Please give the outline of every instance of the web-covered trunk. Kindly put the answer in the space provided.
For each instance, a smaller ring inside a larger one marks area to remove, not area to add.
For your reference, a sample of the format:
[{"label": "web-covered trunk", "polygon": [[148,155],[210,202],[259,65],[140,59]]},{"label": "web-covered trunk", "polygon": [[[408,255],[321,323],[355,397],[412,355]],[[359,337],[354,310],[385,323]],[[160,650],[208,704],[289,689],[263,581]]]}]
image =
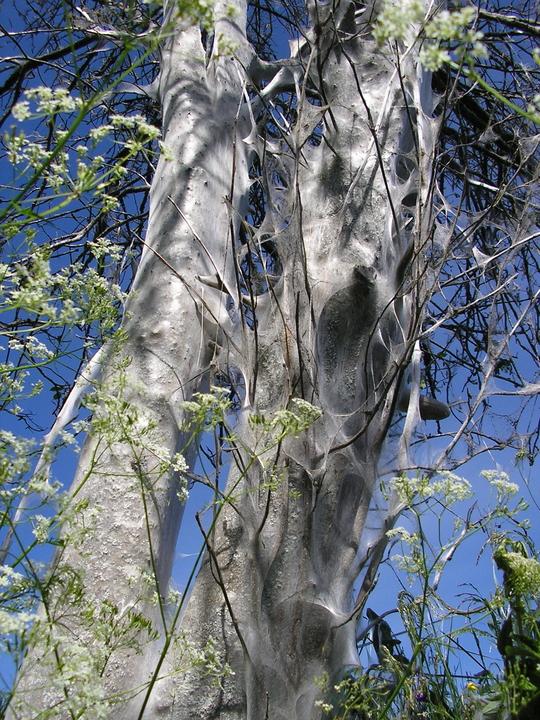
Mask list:
[{"label": "web-covered trunk", "polygon": [[[246,39],[246,3],[237,0],[231,13],[228,3],[218,3],[212,52],[204,48],[198,28],[180,26],[163,48],[160,86],[166,155],[160,160],[153,183],[150,224],[124,327],[127,339],[102,385],[137,409],[136,430],[105,444],[97,433],[85,446],[74,488],[92,511],[92,520],[78,546],[63,553],[60,561],[79,569],[90,601],[149,614],[161,638],[147,647],[143,660],[136,646],[113,651],[103,667],[104,695],[128,693],[111,713],[118,718],[291,720],[319,717],[315,702],[349,668],[356,665],[354,582],[360,577],[359,600],[369,588],[389,520],[370,510],[382,446],[398,401],[401,377],[411,355],[410,328],[418,319],[411,271],[430,218],[419,215],[430,185],[431,98],[411,51],[399,58],[378,47],[371,35],[372,10],[351,1],[312,9],[313,28],[292,50],[290,59],[276,64],[259,61]],[[161,472],[154,453],[132,439],[148,427],[170,454],[183,447],[181,402],[224,375],[237,378],[242,404],[237,421],[231,473],[202,568],[180,627],[170,628],[167,608],[150,604],[151,595],[165,596],[181,514],[177,475]],[[24,702],[42,707],[70,695],[65,682],[43,690],[43,675],[36,672],[46,655],[55,671],[54,647],[66,647],[61,637],[29,659],[21,678]],[[218,660],[234,671],[217,683],[204,666],[185,671],[186,648],[206,648],[211,640]],[[279,439],[269,419],[286,408],[298,419],[310,415],[313,405],[323,413],[307,430]],[[258,217],[255,221],[250,191],[259,193]],[[76,631],[91,645],[91,627]]]},{"label": "web-covered trunk", "polygon": [[[411,311],[411,268],[424,217],[414,222],[413,213],[423,184],[428,185],[430,142],[430,94],[413,58],[403,58],[400,66],[377,47],[363,18],[354,15],[354,3],[343,3],[331,22],[323,23],[293,51],[291,60],[266,84],[251,92],[252,113],[239,98],[240,115],[253,123],[243,142],[264,200],[257,222],[238,207],[232,211],[246,221],[237,231],[234,253],[243,276],[231,292],[225,283],[213,292],[216,300],[229,309],[231,327],[216,344],[215,366],[229,377],[241,378],[243,401],[230,451],[234,462],[216,525],[209,534],[207,555],[181,626],[186,640],[201,648],[211,640],[221,661],[234,671],[219,684],[209,678],[205,667],[174,675],[184,649],[169,653],[151,700],[149,717],[193,718],[308,719],[319,715],[314,702],[356,663],[354,582],[364,574],[360,600],[369,586],[391,514],[384,518],[370,510],[380,453],[397,401],[401,376],[413,350],[407,336],[416,313]],[[299,419],[311,411],[302,401],[321,409],[322,415],[307,431],[280,441],[265,422],[286,407]],[[295,109],[294,122],[281,117],[277,139],[264,133],[273,99],[290,97]]]}]

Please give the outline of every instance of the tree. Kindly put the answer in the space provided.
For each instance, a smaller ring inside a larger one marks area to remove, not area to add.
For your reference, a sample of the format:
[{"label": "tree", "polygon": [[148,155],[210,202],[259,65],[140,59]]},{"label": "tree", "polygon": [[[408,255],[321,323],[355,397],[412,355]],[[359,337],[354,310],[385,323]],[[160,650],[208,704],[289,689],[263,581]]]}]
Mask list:
[{"label": "tree", "polygon": [[[216,0],[211,13],[204,2],[157,8],[129,4],[124,15],[112,2],[68,10],[67,23],[38,54],[15,62],[2,87],[7,102],[19,101],[14,114],[30,123],[35,101],[47,135],[39,151],[17,132],[6,138],[7,150],[31,172],[13,193],[3,217],[6,237],[6,331],[18,360],[4,368],[11,382],[5,405],[11,411],[24,358],[39,370],[29,339],[43,333],[56,361],[66,351],[81,359],[79,379],[68,394],[46,375],[64,405],[34,472],[31,490],[50,491],[46,478],[58,432],[71,423],[85,388],[95,388],[87,403],[92,416],[73,484],[53,520],[42,520],[43,537],[59,546],[47,575],[34,569],[24,548],[24,516],[33,497],[25,490],[8,496],[6,553],[29,576],[41,604],[40,619],[23,638],[21,668],[11,706],[11,717],[63,717],[280,718],[319,718],[322,678],[330,687],[358,664],[356,623],[377,575],[394,523],[422,484],[482,451],[504,446],[533,459],[538,441],[526,408],[534,393],[537,327],[535,271],[537,147],[531,38],[538,33],[531,6],[509,15],[505,8],[456,10],[450,15],[422,3],[288,2],[283,5]],[[206,552],[192,592],[174,602],[167,593],[187,483],[199,479],[195,463],[203,431],[211,427],[215,440],[213,492],[211,524],[200,522]],[[36,90],[20,98],[38,67],[50,78],[52,63],[71,93]],[[156,140],[153,129],[132,114],[138,106],[152,119],[161,112],[163,148],[154,173],[148,143]],[[125,259],[135,237],[140,243],[132,282]],[[88,134],[96,149],[76,150],[78,127]],[[137,193],[146,196],[152,176],[147,230]],[[129,286],[120,331],[113,311]],[[75,180],[70,174],[69,147],[82,158]],[[287,32],[292,39],[290,58],[277,59]],[[438,453],[431,463],[421,449],[431,440]],[[64,6],[52,7],[50,27],[56,27]],[[512,404],[508,425],[492,419]],[[220,476],[225,457],[230,468],[226,487]],[[106,340],[92,359],[90,345]],[[75,349],[77,327],[86,342]],[[102,112],[115,116],[100,128]],[[6,454],[17,452],[6,435]],[[104,141],[107,157],[94,156]]]}]

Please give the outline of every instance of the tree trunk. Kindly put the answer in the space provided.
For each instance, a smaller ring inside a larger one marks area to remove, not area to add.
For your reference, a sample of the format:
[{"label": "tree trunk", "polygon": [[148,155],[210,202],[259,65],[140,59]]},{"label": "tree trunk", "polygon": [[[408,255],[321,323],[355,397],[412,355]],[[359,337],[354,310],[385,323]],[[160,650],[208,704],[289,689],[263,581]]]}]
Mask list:
[{"label": "tree trunk", "polygon": [[[86,443],[74,487],[77,497],[86,499],[98,516],[77,548],[64,551],[61,561],[84,571],[84,583],[90,600],[134,607],[149,615],[163,639],[148,647],[144,662],[133,649],[114,654],[103,672],[108,693],[143,688],[112,712],[116,718],[160,718],[310,720],[321,714],[314,704],[324,677],[332,685],[346,667],[357,665],[353,584],[361,572],[372,572],[387,525],[370,510],[380,453],[396,404],[401,374],[411,355],[412,294],[403,281],[429,218],[410,219],[424,200],[429,178],[431,100],[411,52],[397,63],[373,42],[368,22],[355,20],[355,2],[340,2],[330,23],[321,14],[288,63],[274,66],[259,62],[246,40],[246,3],[218,2],[212,58],[207,60],[198,28],[180,26],[163,48],[160,86],[165,144],[171,159],[161,158],[153,181],[149,230],[124,324],[127,340],[113,370],[107,372],[102,385],[120,394],[138,411],[139,428],[151,423],[169,455],[183,447],[181,402],[223,370],[243,377],[244,399],[235,433],[234,465],[217,522],[209,536],[206,558],[174,643],[166,615],[150,605],[152,592],[165,596],[181,514],[177,476],[158,473],[155,454],[121,437],[110,444],[97,434]],[[249,208],[250,169],[258,158],[266,209],[264,220],[249,232],[249,243],[272,254],[280,278],[255,285],[242,277],[241,227]],[[287,407],[302,414],[294,399],[304,399],[323,413],[309,430],[270,445],[249,415],[271,416]],[[270,102],[281,92],[296,96],[296,124],[282,128],[279,140],[265,140],[262,131]],[[234,672],[218,683],[206,666],[185,670],[188,648],[206,647],[213,640],[220,663],[228,663]],[[30,657],[20,682],[28,702],[42,708],[44,695]],[[147,690],[164,644],[168,651],[151,692]],[[322,121],[323,140],[317,145],[312,134]],[[123,380],[117,366],[130,357]],[[144,574],[157,578],[147,586]]]},{"label": "tree trunk", "polygon": [[[297,105],[298,119],[281,146],[283,155],[273,154],[260,138],[254,143],[265,175],[266,215],[252,242],[271,243],[280,258],[281,276],[269,291],[256,297],[254,331],[239,322],[233,328],[229,344],[220,348],[217,363],[239,370],[245,381],[246,398],[237,429],[237,461],[224,496],[230,495],[208,540],[208,552],[182,624],[186,638],[200,648],[213,638],[222,661],[235,671],[220,684],[210,682],[206,668],[196,668],[181,677],[173,673],[185,648],[169,653],[147,717],[306,720],[319,716],[314,704],[326,677],[330,688],[348,667],[357,665],[353,584],[362,569],[366,572],[387,527],[369,508],[375,485],[380,452],[397,399],[398,381],[412,351],[407,337],[412,320],[403,280],[414,237],[409,219],[428,166],[419,169],[413,143],[429,139],[410,123],[430,110],[430,95],[413,59],[404,60],[398,73],[393,61],[377,48],[364,24],[358,36],[339,39],[330,27],[303,45],[296,58],[302,69]],[[303,398],[324,411],[309,431],[261,454],[261,438],[247,419],[249,413],[269,417],[296,398]],[[324,140],[317,147],[305,141],[324,113]],[[306,97],[309,87],[319,88],[322,108],[312,105]],[[351,31],[352,3],[339,28]],[[275,172],[287,190],[277,193]],[[377,527],[364,534],[369,515]],[[284,76],[282,90],[292,80]]]}]

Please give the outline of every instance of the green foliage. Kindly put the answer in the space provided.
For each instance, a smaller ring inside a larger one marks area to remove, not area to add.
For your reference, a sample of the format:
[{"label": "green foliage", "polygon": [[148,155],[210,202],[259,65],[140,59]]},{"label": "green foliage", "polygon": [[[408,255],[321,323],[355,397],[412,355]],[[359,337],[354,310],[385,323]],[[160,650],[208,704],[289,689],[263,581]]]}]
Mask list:
[{"label": "green foliage", "polygon": [[[403,519],[408,527],[395,528],[387,533],[393,547],[401,543],[403,554],[389,553],[393,567],[407,572],[410,590],[402,591],[397,598],[397,609],[404,631],[379,651],[377,661],[363,671],[360,666],[344,668],[340,676],[322,683],[323,700],[318,703],[325,717],[334,720],[517,720],[536,719],[540,697],[540,563],[531,553],[526,521],[520,519],[527,507],[518,496],[518,487],[500,470],[487,470],[480,473],[496,491],[494,506],[482,516],[473,517],[476,503],[465,509],[462,504],[471,498],[470,491],[452,500],[453,486],[449,485],[450,498],[439,503],[433,490],[439,480],[432,484],[425,478],[394,478],[390,486],[408,508]],[[477,533],[488,533],[493,560],[502,573],[502,581],[488,598],[475,593],[465,595],[462,608],[450,606],[438,590],[451,560]],[[438,518],[440,547],[435,547],[427,535],[434,516]],[[459,667],[467,655],[474,659],[478,671],[469,675],[460,672]],[[445,522],[445,515],[453,515],[456,502],[461,504],[457,521],[453,526]],[[445,473],[437,487],[440,493],[453,474]],[[486,641],[501,654],[494,658],[486,654]],[[502,521],[515,528],[512,533],[501,534]],[[361,659],[366,641],[366,632],[359,634]],[[454,477],[463,488],[470,489],[470,485]],[[379,617],[368,609],[367,618]]]}]

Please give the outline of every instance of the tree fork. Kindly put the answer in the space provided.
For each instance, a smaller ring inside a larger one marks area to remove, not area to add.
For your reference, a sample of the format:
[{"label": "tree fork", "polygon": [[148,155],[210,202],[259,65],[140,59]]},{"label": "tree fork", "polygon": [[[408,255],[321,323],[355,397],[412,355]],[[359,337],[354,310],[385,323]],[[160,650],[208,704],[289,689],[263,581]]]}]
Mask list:
[{"label": "tree fork", "polygon": [[[172,652],[150,702],[150,717],[261,720],[265,718],[309,720],[316,717],[317,680],[339,678],[346,667],[357,665],[353,581],[363,572],[373,573],[372,558],[378,557],[388,523],[381,522],[378,538],[362,540],[376,478],[380,452],[399,389],[397,367],[408,361],[411,291],[404,295],[402,259],[429,225],[429,210],[411,226],[408,210],[411,194],[427,200],[430,192],[430,113],[429,83],[410,58],[397,67],[374,42],[367,24],[350,34],[352,3],[336,27],[329,16],[297,51],[306,71],[295,82],[298,106],[296,126],[282,132],[283,153],[272,156],[272,146],[252,130],[249,137],[260,157],[287,179],[286,203],[270,191],[261,231],[273,236],[282,267],[281,277],[269,293],[257,297],[256,331],[248,332],[244,323],[232,327],[230,346],[243,352],[223,349],[220,362],[236,366],[250,389],[236,431],[245,455],[242,466],[232,470],[225,494],[234,498],[223,506],[182,625],[188,640],[201,647],[210,639],[218,643],[222,660],[235,672],[214,687],[197,667],[179,679],[172,673],[179,660]],[[257,447],[257,437],[246,418],[249,413],[269,415],[299,396],[324,409],[322,417],[299,439],[286,439],[272,455],[256,459],[249,449]],[[308,81],[324,99],[324,135],[318,147],[304,143],[309,134],[302,124],[314,127],[313,110],[304,93]],[[281,478],[276,487],[266,491],[270,469]],[[275,82],[276,92],[291,87],[280,68],[282,83]],[[285,227],[279,222],[285,204],[289,220]],[[420,144],[424,153],[415,162],[411,160]],[[422,128],[411,124],[411,117],[421,118]]]},{"label": "tree fork", "polygon": [[[275,78],[251,101],[248,70],[261,71],[246,38],[246,2],[216,3],[215,44],[208,62],[198,29],[181,26],[163,47],[159,92],[163,109],[163,138],[171,159],[160,158],[152,186],[149,229],[125,321],[126,399],[155,424],[171,453],[182,445],[180,402],[208,382],[210,365],[236,369],[244,379],[246,396],[239,423],[241,466],[230,473],[234,496],[222,509],[181,625],[182,643],[171,644],[166,615],[148,610],[148,593],[140,579],[147,570],[156,574],[157,593],[165,594],[181,512],[176,496],[177,479],[171,475],[152,483],[152,458],[142,454],[133,466],[133,448],[124,443],[106,450],[97,473],[91,464],[99,439],[90,437],[83,454],[74,487],[102,511],[80,549],[66,551],[63,560],[84,570],[85,585],[98,603],[107,600],[120,606],[137,596],[167,642],[149,647],[143,662],[135,652],[120,654],[107,667],[104,684],[111,695],[137,688],[132,699],[113,710],[117,719],[138,717],[304,720],[319,717],[317,679],[339,677],[345,667],[356,664],[353,583],[379,554],[387,524],[382,520],[377,538],[364,535],[381,450],[399,390],[399,371],[412,353],[409,333],[420,288],[404,290],[402,260],[410,247],[421,248],[429,229],[433,130],[429,89],[411,51],[398,62],[375,44],[369,22],[357,21],[352,2],[339,2],[334,13],[310,2],[314,30],[301,42],[291,64],[277,67]],[[257,244],[270,237],[280,261],[281,275],[265,295],[250,293],[256,321],[248,326],[240,270],[240,227],[248,210],[250,161],[258,156],[267,193],[265,218],[252,237]],[[256,456],[257,437],[247,418],[251,414],[271,415],[299,397],[324,410],[322,417],[300,438],[287,438],[263,458]],[[203,648],[212,639],[219,657],[235,671],[217,686],[197,667],[179,677],[184,641]],[[279,141],[266,140],[263,128],[271,102],[295,88],[297,123],[281,123]],[[50,702],[31,661],[44,655],[39,649],[29,658],[20,682],[36,708]],[[308,141],[321,119],[324,126],[320,145]],[[411,197],[417,198],[415,223],[410,222]],[[282,177],[285,187],[276,188],[272,173]],[[280,480],[267,489],[271,472]],[[162,672],[151,680],[158,659]],[[145,480],[152,486],[151,498],[145,494]],[[309,103],[318,93],[322,106]]]}]

